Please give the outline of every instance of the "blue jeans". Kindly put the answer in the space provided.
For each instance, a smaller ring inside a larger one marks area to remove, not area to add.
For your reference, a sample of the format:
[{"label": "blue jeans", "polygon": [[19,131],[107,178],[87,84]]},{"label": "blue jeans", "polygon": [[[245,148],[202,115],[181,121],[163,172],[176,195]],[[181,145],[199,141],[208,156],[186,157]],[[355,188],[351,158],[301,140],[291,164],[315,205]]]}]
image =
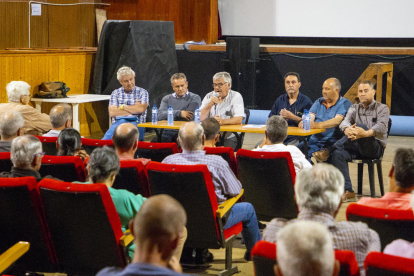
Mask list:
[{"label": "blue jeans", "polygon": [[[124,123],[131,123],[134,125],[138,124],[134,121],[123,119],[118,119],[113,123],[105,134],[102,140],[111,140],[114,132],[117,126]],[[145,132],[145,128],[141,127],[138,127],[139,133],[139,141],[143,141],[144,139]]]},{"label": "blue jeans", "polygon": [[252,204],[245,202],[237,203],[232,207],[226,223],[223,229],[227,229],[241,222],[242,222],[243,226],[242,235],[248,252],[251,252],[252,248],[260,239],[261,241],[261,236],[256,215],[254,208]]}]

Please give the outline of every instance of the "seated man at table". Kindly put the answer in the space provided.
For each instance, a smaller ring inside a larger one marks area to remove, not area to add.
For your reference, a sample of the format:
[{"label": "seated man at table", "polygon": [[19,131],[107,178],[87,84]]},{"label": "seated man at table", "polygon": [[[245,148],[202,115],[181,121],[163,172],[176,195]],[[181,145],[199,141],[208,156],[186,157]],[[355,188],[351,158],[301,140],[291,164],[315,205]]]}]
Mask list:
[{"label": "seated man at table", "polygon": [[[244,104],[242,96],[239,92],[231,90],[231,86],[232,82],[230,74],[226,72],[218,72],[213,77],[213,86],[214,90],[206,95],[203,100],[200,108],[201,114],[201,121],[205,120],[206,118],[213,117],[218,121],[220,125],[241,125],[244,117]],[[237,145],[237,139],[235,135],[231,133],[227,133],[226,138],[223,145],[235,149]]]},{"label": "seated man at table", "polygon": [[61,131],[65,128],[71,127],[72,123],[72,113],[71,106],[68,104],[58,104],[53,107],[50,112],[49,115],[52,128],[49,132],[43,135],[43,137],[58,137]]},{"label": "seated man at table", "polygon": [[[181,73],[175,73],[171,78],[171,83],[174,93],[168,95],[163,98],[159,109],[158,120],[167,120],[167,111],[169,106],[173,107],[174,113],[174,121],[190,121],[194,119],[194,113],[195,109],[201,105],[201,99],[199,95],[193,93],[188,91],[188,82],[185,74]],[[164,129],[163,134],[162,132],[161,142],[176,142],[178,134],[178,130]]]},{"label": "seated man at table", "polygon": [[332,145],[312,154],[318,161],[322,162],[327,160],[331,157],[329,161],[342,172],[345,178],[345,188],[346,192],[343,198],[344,202],[349,201],[355,201],[355,193],[353,192],[352,185],[349,173],[348,163],[354,159],[377,159],[382,157],[387,141],[388,132],[389,110],[388,106],[374,100],[375,91],[373,88],[373,84],[368,81],[362,81],[358,87],[358,95],[360,102],[352,105],[348,111],[345,118],[342,122],[339,127],[344,134],[341,138]]},{"label": "seated man at table", "polygon": [[[220,205],[228,199],[238,195],[241,191],[241,183],[236,177],[226,161],[221,156],[213,155],[206,155],[203,149],[203,137],[204,131],[200,124],[193,122],[188,122],[179,129],[178,142],[181,146],[184,152],[171,155],[165,158],[161,163],[172,164],[185,165],[206,164],[211,174],[214,185],[217,198],[217,203]],[[247,250],[244,256],[247,261],[251,259],[250,253],[255,243],[261,239],[255,211],[252,205],[246,202],[236,203],[232,208],[226,224],[224,225],[224,229],[229,228],[242,221],[243,227],[242,234]]]},{"label": "seated man at table", "polygon": [[214,118],[207,118],[200,124],[203,128],[204,132],[204,146],[207,147],[216,147],[216,143],[218,142],[220,135],[220,125],[216,119]]},{"label": "seated man at table", "polygon": [[25,121],[25,133],[33,135],[41,135],[51,129],[50,119],[48,115],[40,112],[36,109],[29,105],[30,101],[30,92],[31,86],[27,83],[23,81],[11,81],[6,87],[8,99],[8,103],[4,103],[0,104],[0,116],[7,111],[16,111],[20,112],[22,116]]},{"label": "seated man at table", "polygon": [[294,164],[296,173],[297,173],[304,168],[311,168],[312,166],[306,158],[304,154],[295,146],[291,145],[284,145],[283,142],[286,139],[288,127],[288,123],[282,116],[274,115],[268,119],[266,123],[265,138],[262,143],[259,147],[253,150],[254,151],[284,152],[288,151],[291,155],[293,163]]},{"label": "seated man at table", "polygon": [[[329,78],[323,83],[322,94],[324,96],[315,101],[310,110],[311,120],[311,129],[320,128],[326,128],[324,132],[312,135],[309,141],[309,148],[307,157],[309,161],[313,153],[327,147],[331,146],[343,136],[342,132],[338,127],[343,120],[351,104],[349,100],[340,96],[341,84],[339,80],[335,78]],[[303,142],[298,146],[302,151],[303,147]],[[303,123],[301,120],[299,127],[303,128]]]},{"label": "seated man at table", "polygon": [[[300,93],[299,89],[301,86],[301,82],[300,75],[295,72],[288,72],[284,77],[286,93],[278,97],[273,106],[269,114],[269,118],[275,115],[281,115],[286,121],[287,119],[288,126],[297,127],[302,118],[305,109],[309,110],[313,103],[306,95]],[[299,145],[299,140],[297,136],[288,136],[283,142],[284,144]]]},{"label": "seated man at table", "polygon": [[[124,66],[117,71],[117,78],[122,87],[113,91],[110,99],[108,111],[109,111],[109,116],[112,117],[112,124],[108,131],[104,134],[103,140],[110,140],[116,127],[121,124],[127,122],[134,123],[136,127],[138,123],[146,123],[146,117],[149,100],[148,92],[145,89],[135,86],[135,72],[130,67]],[[141,138],[143,140],[143,133]]]},{"label": "seated man at table", "polygon": [[400,148],[396,152],[393,164],[389,173],[389,183],[390,185],[389,192],[385,194],[382,198],[378,198],[364,197],[359,200],[357,204],[367,205],[372,207],[405,210],[411,210],[411,193],[414,189],[414,149]]},{"label": "seated man at table", "polygon": [[[117,126],[114,132],[112,139],[116,153],[120,160],[131,160],[135,159],[135,154],[138,148],[139,142],[139,130],[133,124],[129,123],[124,123]],[[137,158],[136,160],[141,160],[144,166],[148,164],[152,160],[144,158]]]},{"label": "seated man at table", "polygon": [[0,133],[1,137],[0,142],[0,152],[11,152],[11,146],[13,139],[19,136],[24,135],[24,120],[20,112],[14,111],[7,111],[1,116],[0,121]]},{"label": "seated man at table", "polygon": [[296,199],[299,210],[298,218],[289,221],[283,218],[277,218],[268,223],[263,234],[263,239],[270,242],[277,243],[277,232],[285,226],[298,220],[309,220],[319,222],[327,226],[332,236],[334,248],[340,250],[350,250],[354,252],[360,268],[362,270],[364,266],[364,261],[367,254],[372,251],[381,251],[379,235],[373,230],[369,228],[365,223],[345,221],[336,222],[335,218],[342,204],[342,197],[344,189],[344,178],[341,172],[332,165],[324,163],[320,163],[309,169],[304,169],[296,176],[295,191]]}]

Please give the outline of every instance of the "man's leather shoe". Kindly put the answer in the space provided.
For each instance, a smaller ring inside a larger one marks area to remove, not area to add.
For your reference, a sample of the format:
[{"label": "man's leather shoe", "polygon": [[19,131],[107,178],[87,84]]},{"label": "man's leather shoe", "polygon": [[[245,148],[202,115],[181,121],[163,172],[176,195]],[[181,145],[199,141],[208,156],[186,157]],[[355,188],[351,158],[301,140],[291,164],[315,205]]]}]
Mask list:
[{"label": "man's leather shoe", "polygon": [[319,162],[324,162],[328,159],[330,154],[328,150],[326,149],[322,149],[322,150],[312,153],[312,156]]},{"label": "man's leather shoe", "polygon": [[355,193],[356,192],[345,191],[345,192],[342,197],[342,201],[343,203],[348,202],[356,202]]}]

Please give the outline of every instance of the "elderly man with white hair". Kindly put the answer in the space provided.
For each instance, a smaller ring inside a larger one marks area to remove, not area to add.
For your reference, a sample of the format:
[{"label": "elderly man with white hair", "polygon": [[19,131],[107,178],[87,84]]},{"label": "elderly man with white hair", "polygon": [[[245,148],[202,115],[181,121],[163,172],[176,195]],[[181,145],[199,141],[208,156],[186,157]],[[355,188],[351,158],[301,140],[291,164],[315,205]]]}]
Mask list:
[{"label": "elderly man with white hair", "polygon": [[48,115],[40,112],[36,109],[29,105],[30,99],[30,92],[31,86],[27,83],[23,81],[11,81],[6,87],[8,98],[8,103],[4,103],[0,104],[0,116],[4,114],[7,111],[16,111],[20,112],[25,122],[26,133],[34,135],[40,135],[46,132],[51,129],[51,125],[50,120]]},{"label": "elderly man with white hair", "polygon": [[45,137],[58,137],[61,131],[65,128],[67,128],[71,127],[72,123],[72,110],[70,105],[68,104],[56,104],[51,110],[49,114],[52,127],[52,129],[47,133],[42,136]]},{"label": "elderly man with white hair", "polygon": [[122,66],[117,73],[117,78],[122,87],[113,91],[110,100],[108,109],[109,115],[112,119],[112,125],[104,136],[103,140],[107,140],[111,139],[114,131],[117,126],[123,123],[129,122],[134,124],[145,123],[146,121],[147,109],[149,101],[148,93],[145,89],[135,86],[135,73],[129,66]]},{"label": "elderly man with white hair", "polygon": [[340,266],[339,262],[335,258],[333,246],[328,229],[323,225],[319,223],[311,221],[297,221],[281,229],[277,235],[277,264],[274,268],[276,276],[305,276],[309,275],[322,276],[335,276],[339,274]]},{"label": "elderly man with white hair", "polygon": [[350,250],[354,252],[360,268],[363,273],[364,262],[366,255],[372,251],[380,251],[380,242],[378,234],[364,223],[360,222],[352,222],[346,221],[336,222],[335,218],[342,203],[342,196],[344,192],[344,178],[342,174],[338,169],[331,165],[323,163],[319,163],[310,169],[304,169],[296,176],[295,190],[296,198],[299,209],[298,218],[289,221],[285,219],[279,218],[274,219],[269,223],[264,231],[263,240],[277,243],[277,233],[282,227],[298,220],[309,220],[318,222],[327,226],[332,236],[333,240],[334,248],[340,250]]},{"label": "elderly man with white hair", "polygon": [[11,144],[14,138],[18,136],[24,135],[24,120],[20,112],[14,111],[6,111],[0,118],[0,133],[1,137],[0,142],[0,152],[11,152]]}]

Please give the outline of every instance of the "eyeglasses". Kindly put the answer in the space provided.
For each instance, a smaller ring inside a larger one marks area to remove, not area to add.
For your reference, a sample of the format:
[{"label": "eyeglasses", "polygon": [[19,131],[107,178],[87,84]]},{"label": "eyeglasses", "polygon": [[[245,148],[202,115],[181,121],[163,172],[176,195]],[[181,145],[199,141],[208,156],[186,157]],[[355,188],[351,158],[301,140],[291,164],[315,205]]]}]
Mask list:
[{"label": "eyeglasses", "polygon": [[223,83],[219,83],[217,84],[213,83],[212,86],[213,88],[218,87],[219,88],[223,87],[224,84],[227,84],[227,82]]},{"label": "eyeglasses", "polygon": [[41,152],[43,153],[39,153],[32,155],[35,157],[40,154],[43,156],[47,153],[45,152]]}]

